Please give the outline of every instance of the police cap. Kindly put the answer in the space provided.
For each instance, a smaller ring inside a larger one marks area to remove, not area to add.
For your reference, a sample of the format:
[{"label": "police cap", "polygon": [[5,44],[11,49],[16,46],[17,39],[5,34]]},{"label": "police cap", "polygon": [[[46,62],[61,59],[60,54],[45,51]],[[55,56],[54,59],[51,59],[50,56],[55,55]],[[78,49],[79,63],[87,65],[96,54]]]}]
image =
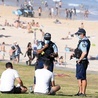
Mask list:
[{"label": "police cap", "polygon": [[75,35],[86,34],[86,31],[84,29],[80,28],[75,34]]},{"label": "police cap", "polygon": [[51,38],[51,34],[49,33],[45,33],[44,36],[45,41],[46,40],[50,40]]}]

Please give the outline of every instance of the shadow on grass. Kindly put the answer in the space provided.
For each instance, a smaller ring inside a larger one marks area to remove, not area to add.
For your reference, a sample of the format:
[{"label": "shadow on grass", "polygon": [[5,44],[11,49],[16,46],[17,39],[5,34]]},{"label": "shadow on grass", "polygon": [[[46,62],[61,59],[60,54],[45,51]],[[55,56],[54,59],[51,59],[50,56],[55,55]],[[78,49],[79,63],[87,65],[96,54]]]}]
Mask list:
[{"label": "shadow on grass", "polygon": [[57,94],[54,96],[65,96],[72,97],[73,95],[61,94]]},{"label": "shadow on grass", "polygon": [[[72,94],[65,94],[61,93],[63,94],[57,94],[54,96],[62,96],[71,97],[75,97],[73,98],[81,97],[79,96],[75,96]],[[88,94],[84,97],[89,98],[98,98],[98,96],[89,94]],[[96,93],[98,93],[97,91]]]},{"label": "shadow on grass", "polygon": [[63,92],[60,92],[54,96],[61,96],[72,97],[74,95],[70,94],[64,94]]}]

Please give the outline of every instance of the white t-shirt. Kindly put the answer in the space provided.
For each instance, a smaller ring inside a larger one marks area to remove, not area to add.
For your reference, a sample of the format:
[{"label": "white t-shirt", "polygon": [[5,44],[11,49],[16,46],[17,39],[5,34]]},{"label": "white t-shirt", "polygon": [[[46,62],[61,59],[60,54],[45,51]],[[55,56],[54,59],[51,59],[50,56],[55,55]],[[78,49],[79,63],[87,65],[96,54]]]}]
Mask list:
[{"label": "white t-shirt", "polygon": [[0,87],[0,91],[11,91],[13,89],[14,85],[15,78],[19,77],[18,72],[16,70],[8,68],[8,69],[3,72],[1,76],[1,82]]},{"label": "white t-shirt", "polygon": [[49,92],[49,85],[50,81],[54,81],[54,76],[52,72],[46,69],[37,69],[35,72],[36,82],[34,90],[34,92],[40,93],[44,93],[45,94]]}]

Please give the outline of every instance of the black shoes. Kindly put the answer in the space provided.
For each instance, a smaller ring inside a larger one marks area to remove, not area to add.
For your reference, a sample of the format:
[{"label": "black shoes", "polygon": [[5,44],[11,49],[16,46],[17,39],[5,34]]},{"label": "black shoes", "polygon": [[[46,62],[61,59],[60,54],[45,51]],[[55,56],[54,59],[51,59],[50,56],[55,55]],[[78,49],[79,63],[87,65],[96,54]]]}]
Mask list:
[{"label": "black shoes", "polygon": [[78,93],[73,96],[77,96],[86,97],[86,94],[83,94],[78,92]]},{"label": "black shoes", "polygon": [[86,94],[82,94],[79,96],[86,97]]},{"label": "black shoes", "polygon": [[79,96],[83,93],[79,93],[78,91],[78,93],[73,96]]}]

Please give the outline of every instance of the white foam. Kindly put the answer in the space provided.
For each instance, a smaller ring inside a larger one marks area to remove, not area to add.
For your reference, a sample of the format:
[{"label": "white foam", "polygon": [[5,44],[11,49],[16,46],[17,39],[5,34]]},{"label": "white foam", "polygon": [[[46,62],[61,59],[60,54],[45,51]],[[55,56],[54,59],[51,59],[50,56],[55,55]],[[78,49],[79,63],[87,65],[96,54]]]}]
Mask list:
[{"label": "white foam", "polygon": [[77,7],[80,5],[78,4],[70,3],[67,5]]},{"label": "white foam", "polygon": [[90,14],[94,15],[98,15],[98,11],[90,11]]},{"label": "white foam", "polygon": [[79,13],[80,13],[80,10],[76,9],[76,12]]}]

